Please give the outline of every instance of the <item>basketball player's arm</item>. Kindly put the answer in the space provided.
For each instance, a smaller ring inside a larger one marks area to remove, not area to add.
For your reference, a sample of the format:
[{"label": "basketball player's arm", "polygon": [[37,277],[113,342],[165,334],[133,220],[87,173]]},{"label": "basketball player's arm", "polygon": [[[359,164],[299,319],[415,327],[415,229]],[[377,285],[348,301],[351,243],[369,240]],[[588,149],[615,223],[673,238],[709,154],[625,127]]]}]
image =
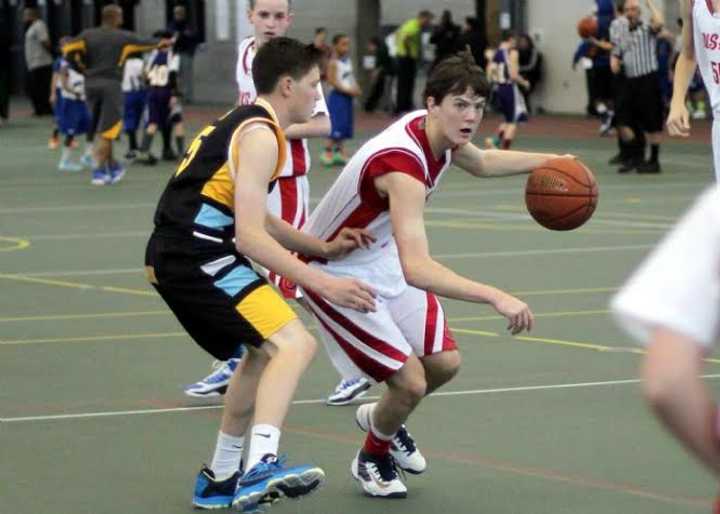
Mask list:
[{"label": "basketball player's arm", "polygon": [[519,70],[519,55],[518,51],[513,49],[509,54],[510,62],[509,68],[510,76],[511,80],[515,82],[519,85],[525,88],[529,87],[529,82],[520,75]]},{"label": "basketball player's arm", "polygon": [[491,305],[508,320],[508,329],[514,334],[531,329],[534,321],[533,314],[525,303],[498,289],[463,277],[436,261],[430,255],[424,219],[426,196],[425,185],[415,178],[399,171],[379,176],[375,181],[375,185],[379,192],[389,198],[391,221],[404,275],[408,284],[420,289],[432,292],[439,296],[478,303],[487,303]]},{"label": "basketball player's arm", "polygon": [[657,328],[648,347],[642,368],[643,390],[647,402],[667,429],[678,439],[717,476],[720,476],[720,440],[718,436],[718,407],[713,401],[711,393],[700,377],[703,366],[704,351],[699,343],[685,336],[665,328]]},{"label": "basketball player's arm", "polygon": [[529,173],[549,159],[560,157],[560,155],[540,153],[534,153],[505,150],[481,150],[471,142],[461,146],[453,152],[452,162],[458,167],[477,177],[498,177]]},{"label": "basketball player's arm", "polygon": [[690,132],[689,113],[686,106],[685,101],[690,82],[697,67],[693,36],[693,20],[691,14],[689,0],[680,0],[683,23],[682,34],[682,46],[678,56],[674,71],[673,90],[668,118],[666,123],[669,135],[674,136],[688,137]]},{"label": "basketball player's arm", "polygon": [[[247,127],[244,131],[235,133],[231,140],[231,167],[234,171],[235,191],[234,195],[236,248],[239,252],[269,269],[306,288],[314,290],[334,303],[363,312],[374,311],[374,294],[371,288],[357,280],[336,278],[307,265],[293,256],[271,236],[266,228],[267,208],[267,188],[275,170],[278,157],[278,148],[276,136],[266,125]],[[292,235],[285,234],[282,238],[296,249],[306,251],[311,255],[321,255],[325,248],[324,242],[291,228]]]},{"label": "basketball player's arm", "polygon": [[296,124],[291,125],[284,131],[287,139],[297,139],[319,137],[325,137],[329,136],[331,129],[331,123],[327,114],[321,112],[316,114],[306,123]]}]

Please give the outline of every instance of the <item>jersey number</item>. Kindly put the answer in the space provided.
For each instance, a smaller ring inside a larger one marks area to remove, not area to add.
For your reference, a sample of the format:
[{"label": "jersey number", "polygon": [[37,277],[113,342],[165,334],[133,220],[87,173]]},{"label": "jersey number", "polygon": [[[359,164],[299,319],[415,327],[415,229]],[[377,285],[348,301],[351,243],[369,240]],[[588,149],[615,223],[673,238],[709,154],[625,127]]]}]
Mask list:
[{"label": "jersey number", "polygon": [[720,62],[711,62],[712,76],[713,74],[713,80],[716,84],[720,84]]},{"label": "jersey number", "polygon": [[163,87],[167,85],[168,83],[169,72],[168,67],[164,65],[154,66],[148,71],[148,76],[149,82],[151,86]]},{"label": "jersey number", "polygon": [[193,140],[187,150],[185,155],[176,172],[175,176],[177,176],[183,172],[188,167],[200,148],[205,138],[215,130],[215,126],[210,125],[204,128]]}]

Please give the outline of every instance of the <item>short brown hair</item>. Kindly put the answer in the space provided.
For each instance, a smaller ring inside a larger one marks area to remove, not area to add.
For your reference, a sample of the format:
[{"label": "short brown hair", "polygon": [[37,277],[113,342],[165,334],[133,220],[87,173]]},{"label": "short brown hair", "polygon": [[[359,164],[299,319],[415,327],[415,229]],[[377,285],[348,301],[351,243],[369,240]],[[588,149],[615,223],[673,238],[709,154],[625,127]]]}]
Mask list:
[{"label": "short brown hair", "polygon": [[469,86],[476,94],[482,97],[487,97],[490,89],[484,72],[481,67],[477,65],[469,48],[466,50],[439,62],[432,71],[427,81],[423,97],[425,104],[429,97],[433,97],[438,105],[449,94],[463,94]]},{"label": "short brown hair", "polygon": [[258,50],[252,65],[252,75],[257,94],[270,94],[275,88],[279,80],[283,76],[288,75],[298,81],[309,72],[314,66],[318,66],[323,56],[322,51],[311,45],[306,45],[295,39],[284,37],[277,37],[271,39]]}]

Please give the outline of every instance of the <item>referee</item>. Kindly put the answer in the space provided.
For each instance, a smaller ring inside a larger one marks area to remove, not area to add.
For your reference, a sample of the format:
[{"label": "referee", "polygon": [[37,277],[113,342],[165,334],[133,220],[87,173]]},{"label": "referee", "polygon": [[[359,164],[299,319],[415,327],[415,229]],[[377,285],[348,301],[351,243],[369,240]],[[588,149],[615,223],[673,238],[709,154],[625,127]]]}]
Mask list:
[{"label": "referee", "polygon": [[611,65],[614,73],[618,73],[622,65],[627,79],[617,115],[622,139],[629,146],[636,146],[641,136],[635,132],[643,131],[652,150],[649,160],[645,161],[642,155],[629,160],[617,171],[622,173],[635,170],[639,173],[660,173],[659,150],[663,127],[663,108],[658,71],[658,62],[656,48],[656,37],[662,28],[664,23],[662,14],[650,0],[646,0],[646,5],[651,15],[649,24],[645,24],[641,18],[640,0],[625,0],[624,13],[628,23],[625,29],[619,31],[611,59]]},{"label": "referee", "polygon": [[133,53],[147,51],[157,47],[159,43],[169,45],[172,41],[142,38],[131,32],[119,29],[123,21],[123,13],[120,7],[114,4],[105,6],[101,11],[102,21],[101,27],[85,30],[62,48],[63,54],[83,68],[86,79],[86,91],[88,107],[92,115],[93,132],[96,136],[95,151],[96,168],[93,170],[92,185],[105,185],[118,182],[123,176],[126,170],[112,156],[112,144],[120,133],[122,126],[122,113],[123,99],[121,87],[122,75],[122,67],[127,57]]}]

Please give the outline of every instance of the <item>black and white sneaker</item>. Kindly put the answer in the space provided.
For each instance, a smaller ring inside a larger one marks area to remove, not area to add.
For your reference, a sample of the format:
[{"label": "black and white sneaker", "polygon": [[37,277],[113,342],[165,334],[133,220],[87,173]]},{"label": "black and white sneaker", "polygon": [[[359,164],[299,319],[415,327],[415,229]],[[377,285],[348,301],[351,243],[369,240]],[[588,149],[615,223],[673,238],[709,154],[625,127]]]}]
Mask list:
[{"label": "black and white sneaker", "polygon": [[400,479],[394,458],[389,453],[381,457],[368,454],[360,450],[354,459],[351,466],[351,472],[353,476],[360,484],[365,494],[372,497],[391,498],[407,498],[407,488]]},{"label": "black and white sneaker", "polygon": [[365,395],[368,389],[370,389],[371,385],[370,381],[364,377],[358,377],[351,379],[343,379],[336,387],[333,393],[329,395],[325,403],[330,406],[339,406],[346,405]]},{"label": "black and white sneaker", "polygon": [[[427,464],[426,460],[416,445],[414,440],[403,424],[400,429],[395,434],[391,442],[390,453],[399,467],[404,471],[413,474],[422,474],[427,468]],[[371,424],[371,415],[376,403],[361,405],[356,412],[356,422],[360,429],[367,433]]]}]

